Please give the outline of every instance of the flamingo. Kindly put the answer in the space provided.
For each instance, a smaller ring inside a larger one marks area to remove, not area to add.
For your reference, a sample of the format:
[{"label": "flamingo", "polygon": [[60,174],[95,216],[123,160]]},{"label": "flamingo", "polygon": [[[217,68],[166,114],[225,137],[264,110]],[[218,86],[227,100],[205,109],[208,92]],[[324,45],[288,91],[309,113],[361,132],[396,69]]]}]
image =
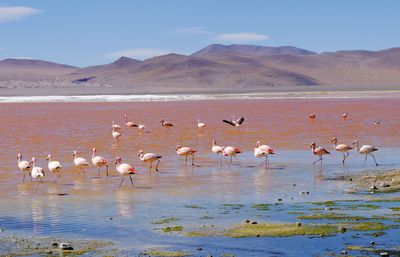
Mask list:
[{"label": "flamingo", "polygon": [[43,183],[42,179],[46,176],[45,175],[43,168],[36,166],[36,161],[35,157],[32,157],[31,162],[32,166],[31,177],[35,179],[39,179],[40,177],[40,182]]},{"label": "flamingo", "polygon": [[122,158],[121,157],[117,157],[116,159],[115,157],[115,162],[117,171],[122,175],[122,179],[120,184],[119,187],[120,188],[124,180],[125,176],[129,176],[133,189],[134,187],[133,181],[131,176],[132,174],[136,174],[136,170],[130,165],[126,163],[120,163],[122,162]]},{"label": "flamingo", "polygon": [[364,154],[365,156],[364,164],[363,165],[365,166],[368,156],[369,155],[371,155],[373,158],[376,166],[379,166],[379,164],[377,163],[375,158],[372,152],[377,151],[378,149],[371,145],[363,145],[360,147],[359,148],[359,144],[358,140],[355,140],[352,144],[356,146],[356,150],[361,154]]},{"label": "flamingo", "polygon": [[163,157],[160,155],[158,155],[154,153],[144,153],[144,151],[143,150],[139,150],[138,154],[140,161],[149,163],[150,164],[149,168],[149,172],[151,171],[152,167],[152,163],[155,161],[157,161],[157,164],[155,169],[157,172],[159,171],[158,168],[160,161],[160,159]]},{"label": "flamingo", "polygon": [[233,126],[238,127],[243,123],[244,119],[244,117],[240,117],[239,119],[235,119],[235,116],[233,116],[232,120],[227,120],[225,119],[222,121]]},{"label": "flamingo", "polygon": [[341,144],[337,145],[337,141],[338,141],[336,137],[334,138],[332,138],[331,141],[332,142],[334,143],[334,149],[339,152],[342,152],[343,154],[343,160],[342,162],[344,166],[345,162],[346,158],[350,155],[349,154],[348,150],[349,151],[354,148],[347,146],[349,145]]},{"label": "flamingo", "polygon": [[240,153],[241,153],[240,149],[236,147],[228,146],[226,147],[224,147],[222,153],[223,156],[230,156],[230,160],[229,165],[230,166],[232,162],[232,158],[235,157],[238,162],[239,162],[236,155]]},{"label": "flamingo", "polygon": [[25,180],[26,173],[27,171],[30,177],[31,175],[31,170],[32,166],[31,165],[28,161],[22,160],[22,156],[21,153],[18,153],[17,156],[17,163],[18,167],[23,173],[23,183]]},{"label": "flamingo", "polygon": [[143,130],[145,129],[145,125],[141,124],[139,124],[138,127],[138,129]]},{"label": "flamingo", "polygon": [[76,149],[73,153],[74,161],[74,165],[79,168],[79,175],[82,171],[83,175],[85,175],[84,168],[88,166],[89,164],[86,159],[77,156],[77,152]]},{"label": "flamingo", "polygon": [[321,165],[322,163],[322,156],[328,154],[330,154],[330,152],[328,152],[325,148],[319,147],[316,146],[316,143],[312,142],[310,146],[312,149],[312,153],[315,155],[319,156],[319,159],[313,162],[313,164],[314,164],[319,161],[321,161]]},{"label": "flamingo", "polygon": [[220,159],[221,161],[221,166],[222,164],[222,160],[220,154],[222,154],[223,148],[223,147],[216,145],[216,141],[217,140],[213,139],[213,145],[211,149],[211,151],[216,154],[217,154],[217,164],[218,166]]},{"label": "flamingo", "polygon": [[127,114],[124,114],[125,124],[126,126],[131,127],[137,127],[138,125],[133,122],[129,121],[128,120]]},{"label": "flamingo", "polygon": [[108,177],[108,164],[107,160],[100,156],[95,156],[96,150],[96,148],[93,148],[92,151],[92,164],[97,167],[98,167],[98,178],[100,175],[100,168],[104,166],[106,166],[106,174]]},{"label": "flamingo", "polygon": [[348,112],[346,112],[342,115],[342,119],[345,120],[346,120],[348,116]]},{"label": "flamingo", "polygon": [[381,122],[377,120],[375,120],[374,123],[376,125],[380,125]]},{"label": "flamingo", "polygon": [[121,133],[115,130],[114,129],[113,127],[112,132],[112,137],[117,141],[115,142],[119,142],[119,138],[121,137]]},{"label": "flamingo", "polygon": [[121,127],[113,121],[112,122],[112,130],[119,132],[121,129]]},{"label": "flamingo", "polygon": [[314,113],[310,114],[309,113],[309,118],[313,120],[316,118],[316,114]]},{"label": "flamingo", "polygon": [[168,129],[171,127],[173,127],[173,124],[164,120],[165,119],[161,119],[160,122],[162,126],[167,128]]},{"label": "flamingo", "polygon": [[[260,141],[257,141],[256,148],[255,146],[254,152],[254,156],[258,158],[264,157],[264,156],[266,157],[265,161],[265,165],[268,166],[269,166],[269,162],[268,155],[271,154],[275,154],[274,150],[269,146],[267,145],[261,145]],[[261,162],[260,167],[262,164]]]},{"label": "flamingo", "polygon": [[52,161],[51,158],[51,154],[48,154],[48,155],[46,159],[48,162],[48,167],[49,171],[51,171],[56,177],[55,182],[60,178],[61,174],[60,172],[62,168],[62,166],[59,161]]},{"label": "flamingo", "polygon": [[197,123],[198,128],[202,128],[206,127],[206,124],[199,121],[201,120],[199,119],[198,118]]},{"label": "flamingo", "polygon": [[191,155],[192,155],[192,165],[194,168],[194,155],[197,151],[192,148],[188,147],[183,147],[179,145],[177,145],[176,150],[177,155],[181,156],[185,156],[186,157],[185,162],[185,167],[187,163],[187,157]]}]

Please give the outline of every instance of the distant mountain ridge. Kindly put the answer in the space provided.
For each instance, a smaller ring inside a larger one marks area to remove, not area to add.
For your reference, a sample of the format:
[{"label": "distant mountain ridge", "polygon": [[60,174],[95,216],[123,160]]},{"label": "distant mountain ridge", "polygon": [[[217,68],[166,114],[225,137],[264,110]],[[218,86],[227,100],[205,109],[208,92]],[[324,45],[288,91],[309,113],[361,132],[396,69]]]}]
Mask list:
[{"label": "distant mountain ridge", "polygon": [[158,92],[196,92],[217,91],[242,92],[246,91],[313,90],[324,89],[339,90],[353,89],[357,90],[372,89],[400,89],[400,48],[392,48],[379,51],[353,50],[342,50],[334,52],[317,53],[307,50],[291,46],[274,47],[250,45],[226,45],[212,44],[190,55],[170,54],[155,57],[142,61],[126,57],[122,57],[112,63],[81,68],[39,60],[19,59],[8,59],[0,60],[0,88],[10,89],[15,88],[32,88],[31,82],[35,83],[34,88],[49,88],[56,87],[68,89],[78,87],[86,92],[98,91],[107,88],[108,92],[123,92],[135,93]]}]

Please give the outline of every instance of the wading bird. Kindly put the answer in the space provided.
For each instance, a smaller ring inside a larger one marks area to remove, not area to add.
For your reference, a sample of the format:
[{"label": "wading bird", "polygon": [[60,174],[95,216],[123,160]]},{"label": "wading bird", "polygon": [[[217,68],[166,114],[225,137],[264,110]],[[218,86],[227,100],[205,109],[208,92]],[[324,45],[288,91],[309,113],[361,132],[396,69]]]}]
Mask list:
[{"label": "wading bird", "polygon": [[125,124],[127,127],[137,127],[137,124],[133,123],[135,122],[128,121],[128,119],[127,114],[124,114]]},{"label": "wading bird", "polygon": [[316,118],[316,114],[314,113],[310,114],[309,113],[309,118],[313,120]]},{"label": "wading bird", "polygon": [[116,142],[119,142],[119,138],[121,137],[121,133],[117,131],[116,132],[113,128],[112,132],[112,136]]},{"label": "wading bird", "polygon": [[73,153],[74,160],[72,161],[74,161],[74,165],[79,168],[79,175],[82,172],[84,176],[85,174],[84,168],[88,166],[89,164],[86,159],[77,156],[77,152],[76,149]]},{"label": "wading bird", "polygon": [[112,121],[112,130],[119,132],[121,129],[121,128],[117,123],[116,125],[114,121]]},{"label": "wading bird", "polygon": [[116,159],[115,157],[115,162],[117,171],[122,175],[122,179],[120,184],[119,187],[120,188],[124,180],[125,176],[129,176],[133,189],[134,187],[133,181],[131,175],[136,174],[136,170],[130,165],[126,163],[120,163],[122,162],[122,158],[121,157],[117,157]]},{"label": "wading bird", "polygon": [[221,156],[223,149],[224,148],[218,145],[216,145],[216,141],[217,140],[213,139],[213,144],[211,150],[213,153],[217,154],[217,166],[220,162],[222,166],[222,160]]},{"label": "wading bird", "polygon": [[230,166],[232,162],[232,158],[235,157],[235,158],[238,162],[239,164],[239,160],[238,160],[236,155],[241,153],[241,150],[239,148],[230,146],[226,146],[228,147],[224,147],[222,153],[223,156],[229,156],[230,158],[229,166]]},{"label": "wading bird", "polygon": [[164,120],[165,119],[161,119],[160,122],[162,126],[168,129],[171,127],[173,127],[173,124]]},{"label": "wading bird", "polygon": [[183,147],[179,145],[176,146],[176,151],[177,155],[181,156],[185,156],[186,157],[185,162],[185,167],[187,164],[187,160],[190,155],[192,156],[192,166],[194,166],[194,156],[197,151],[192,148],[188,147]]},{"label": "wading bird", "polygon": [[[17,156],[17,163],[18,167],[23,173],[23,181],[24,183],[26,174],[27,172],[30,177],[31,175],[31,170],[32,166],[31,165],[28,161],[22,160],[22,156],[21,153],[18,153]],[[31,179],[32,181],[32,178]]]},{"label": "wading bird", "polygon": [[197,121],[197,124],[198,128],[202,128],[206,127],[206,124],[202,122],[201,123],[199,118]]},{"label": "wading bird", "polygon": [[99,156],[95,156],[96,150],[96,148],[93,148],[92,151],[92,164],[97,167],[98,167],[98,176],[100,176],[100,168],[104,166],[106,167],[106,174],[108,177],[108,162],[103,157]]},{"label": "wading bird", "polygon": [[379,165],[376,160],[374,155],[371,153],[378,150],[378,149],[371,145],[363,145],[360,147],[359,148],[359,144],[358,140],[356,140],[352,143],[356,146],[356,150],[361,154],[364,154],[365,156],[364,164],[363,165],[365,166],[368,156],[369,155],[371,155],[373,158],[376,166],[380,166]]},{"label": "wading bird", "polygon": [[330,154],[330,152],[328,152],[325,148],[319,147],[316,146],[316,143],[312,142],[310,146],[312,150],[312,153],[315,155],[319,156],[319,159],[313,162],[313,164],[318,163],[316,162],[320,161],[322,165],[322,156],[328,154]]},{"label": "wading bird", "polygon": [[163,157],[160,155],[158,155],[154,153],[144,153],[144,151],[143,150],[139,150],[138,154],[140,161],[149,163],[150,164],[149,168],[149,172],[151,171],[152,167],[152,163],[155,161],[157,161],[157,164],[155,170],[158,171],[159,171],[158,168],[160,161],[160,159]]},{"label": "wading bird", "polygon": [[[264,162],[266,167],[269,166],[269,162],[268,155],[273,154],[275,154],[274,150],[269,146],[267,145],[261,145],[260,141],[257,141],[256,148],[255,146],[254,152],[254,156],[258,158],[265,157],[265,161]],[[261,166],[263,162],[261,162],[260,166]]]},{"label": "wading bird", "polygon": [[34,179],[40,179],[41,184],[43,182],[42,180],[45,176],[45,174],[43,170],[43,168],[36,166],[36,161],[35,157],[32,157],[31,162],[32,167],[31,176]]},{"label": "wading bird", "polygon": [[46,159],[48,162],[48,167],[49,171],[51,171],[54,175],[56,177],[54,181],[55,182],[61,177],[61,173],[62,166],[60,162],[58,161],[52,161],[51,158],[51,154],[48,154],[47,158]]},{"label": "wading bird", "polygon": [[336,137],[331,139],[331,143],[332,141],[334,145],[334,149],[339,152],[342,152],[343,154],[343,159],[342,163],[345,164],[345,162],[346,158],[350,155],[349,154],[348,150],[349,151],[354,148],[348,146],[344,144],[337,144],[338,139]]},{"label": "wading bird", "polygon": [[342,115],[342,119],[345,120],[347,119],[348,115],[348,113],[346,112]]}]

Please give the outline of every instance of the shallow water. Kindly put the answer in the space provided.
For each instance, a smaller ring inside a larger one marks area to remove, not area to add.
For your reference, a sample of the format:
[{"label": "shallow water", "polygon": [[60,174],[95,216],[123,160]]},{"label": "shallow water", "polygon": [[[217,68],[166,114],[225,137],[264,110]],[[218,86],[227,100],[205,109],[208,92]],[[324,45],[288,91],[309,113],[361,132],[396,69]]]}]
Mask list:
[{"label": "shallow water", "polygon": [[[217,238],[189,238],[161,233],[158,229],[167,226],[150,224],[164,217],[176,217],[180,219],[172,224],[195,228],[205,224],[222,226],[240,223],[245,217],[262,221],[283,221],[294,222],[296,218],[286,213],[298,203],[334,199],[369,199],[377,196],[343,193],[349,185],[345,182],[331,181],[324,178],[347,173],[356,173],[375,168],[371,160],[363,167],[363,157],[353,151],[345,167],[341,166],[341,155],[333,151],[330,140],[334,136],[348,145],[356,138],[362,143],[372,144],[381,149],[375,154],[382,171],[400,167],[400,137],[400,98],[388,99],[236,100],[208,101],[97,103],[5,103],[1,104],[0,148],[5,149],[0,157],[1,168],[0,177],[0,227],[14,233],[111,239],[126,247],[133,247],[138,250],[155,245],[162,245],[188,249],[201,245],[210,253],[230,252],[240,256],[285,255],[290,256],[301,250],[310,255],[333,248],[336,252],[345,243],[369,242],[365,237],[358,239],[351,238],[349,233],[335,237],[312,239],[306,237],[241,239]],[[38,166],[47,167],[45,157],[49,153],[64,165],[61,181],[55,184],[52,175],[47,171],[44,185],[31,183],[28,177],[24,184],[21,173],[16,167],[16,155],[20,151],[25,159],[36,156]],[[72,165],[72,150],[77,150],[79,156],[90,159],[92,147],[96,147],[99,154],[110,161],[110,176],[97,178],[97,168],[88,167],[84,178]],[[219,144],[241,147],[242,152],[229,168],[227,157],[222,167],[216,167],[216,157],[210,151],[212,138]],[[120,156],[139,171],[134,177],[135,189],[131,189],[128,179],[119,190],[120,177],[112,164],[115,156]],[[274,148],[277,154],[270,157],[271,166],[267,169],[261,167],[253,155],[253,149],[257,140]],[[139,149],[163,155],[159,173],[148,173],[147,166],[139,162],[136,154]],[[196,167],[184,166],[184,158],[175,155],[176,144],[194,147],[198,152],[195,159]],[[332,151],[332,155],[325,157],[323,166],[311,164],[316,159],[308,148],[312,140]],[[274,203],[281,199],[284,206],[267,212],[258,212],[250,207],[255,203]],[[244,124],[239,130],[220,121],[233,115],[246,117]],[[142,132],[135,128],[126,128],[123,123],[123,113],[128,113],[129,120],[146,124],[146,130]],[[111,120],[123,126],[121,142],[115,143],[111,136]],[[176,126],[169,130],[161,127],[159,121],[162,116]],[[386,247],[394,243],[399,237],[382,236],[381,241]],[[239,210],[226,210],[225,203],[240,203],[245,205]],[[208,126],[202,130],[196,127],[197,117]],[[318,115],[316,121],[309,121],[308,114],[314,112]],[[340,118],[346,110],[350,117],[345,121]],[[388,210],[383,208],[375,211],[377,215]],[[300,191],[309,191],[310,195],[299,195]],[[197,205],[203,208],[188,208],[188,205]],[[374,120],[381,120],[381,125],[374,125]],[[294,247],[287,249],[288,242]],[[203,219],[208,215],[213,219]]]}]

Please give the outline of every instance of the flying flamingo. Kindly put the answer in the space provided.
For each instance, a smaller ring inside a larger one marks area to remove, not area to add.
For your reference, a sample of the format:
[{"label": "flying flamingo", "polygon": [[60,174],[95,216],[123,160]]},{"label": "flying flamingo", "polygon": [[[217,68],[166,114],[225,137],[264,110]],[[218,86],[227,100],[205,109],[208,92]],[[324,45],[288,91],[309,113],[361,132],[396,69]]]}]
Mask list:
[{"label": "flying flamingo", "polygon": [[[18,167],[23,173],[23,183],[25,180],[26,173],[27,171],[30,177],[31,175],[31,170],[32,166],[31,165],[28,161],[22,160],[22,156],[21,153],[18,153],[17,158],[17,163]],[[32,178],[31,179],[32,181]]]},{"label": "flying flamingo", "polygon": [[310,114],[309,113],[309,118],[313,120],[316,118],[316,114],[314,113]]},{"label": "flying flamingo", "polygon": [[349,151],[354,148],[348,146],[344,144],[341,144],[337,145],[337,141],[338,141],[336,137],[334,138],[332,138],[331,141],[332,142],[334,143],[334,149],[339,152],[342,152],[343,154],[343,160],[342,162],[344,166],[345,162],[346,158],[350,155],[349,154],[348,150]]},{"label": "flying flamingo", "polygon": [[46,159],[48,162],[48,167],[49,171],[51,171],[54,175],[56,177],[54,182],[55,182],[60,178],[61,174],[60,172],[62,168],[62,166],[59,161],[52,161],[51,158],[51,154],[48,154],[47,158]]},{"label": "flying flamingo", "polygon": [[224,122],[231,125],[232,126],[238,127],[243,123],[244,119],[244,117],[240,117],[239,119],[235,119],[235,116],[233,116],[232,120],[228,120],[224,119],[223,122]]},{"label": "flying flamingo", "polygon": [[[257,141],[256,148],[255,146],[254,153],[255,157],[260,158],[265,156],[265,166],[269,166],[269,162],[268,155],[271,154],[275,154],[274,150],[269,146],[267,145],[261,145],[260,141]],[[262,164],[261,162],[260,167]]]},{"label": "flying flamingo", "polygon": [[160,122],[162,126],[167,128],[168,129],[171,127],[173,127],[173,124],[164,120],[165,119],[161,119]]},{"label": "flying flamingo", "polygon": [[185,162],[185,167],[187,163],[187,157],[191,155],[192,157],[192,165],[194,168],[194,155],[197,151],[189,147],[183,147],[179,145],[177,145],[176,150],[177,155],[181,156],[185,156],[186,157]]},{"label": "flying flamingo", "polygon": [[[35,157],[32,157],[31,162],[32,166],[31,177],[37,180],[38,179],[40,178],[40,182],[43,183],[42,179],[45,177],[45,172],[44,174],[43,168],[36,166],[36,161]],[[35,185],[36,187],[36,184]]]},{"label": "flying flamingo", "polygon": [[310,146],[312,149],[312,153],[315,155],[319,156],[319,159],[313,162],[313,164],[317,163],[319,160],[321,163],[322,165],[322,156],[328,154],[330,154],[330,152],[329,152],[325,149],[321,147],[317,147],[316,144],[317,143],[312,142]]},{"label": "flying flamingo", "polygon": [[365,156],[364,164],[363,165],[365,166],[368,156],[369,155],[371,155],[373,158],[376,166],[379,166],[379,164],[377,163],[375,158],[372,152],[377,151],[378,149],[371,145],[363,145],[360,147],[359,148],[359,144],[358,140],[355,140],[352,144],[356,146],[356,150],[361,154],[364,154]]},{"label": "flying flamingo", "polygon": [[119,142],[119,138],[121,137],[121,133],[117,131],[116,132],[113,128],[112,133],[112,137],[117,141],[115,142]]},{"label": "flying flamingo", "polygon": [[96,148],[93,148],[92,151],[92,164],[97,167],[98,167],[98,178],[100,175],[100,168],[104,166],[106,166],[106,174],[108,177],[108,162],[103,157],[99,156],[95,156],[96,150]]},{"label": "flying flamingo", "polygon": [[138,125],[133,122],[129,121],[128,120],[127,114],[124,114],[125,124],[126,126],[131,127],[137,127]]},{"label": "flying flamingo", "polygon": [[241,153],[240,149],[236,147],[228,146],[226,148],[225,146],[222,152],[222,155],[225,156],[230,156],[230,160],[229,165],[230,166],[232,162],[232,158],[235,157],[238,162],[240,161],[238,160],[236,155],[240,153]]},{"label": "flying flamingo", "polygon": [[120,188],[124,180],[125,176],[129,176],[133,189],[134,187],[133,181],[131,176],[132,174],[136,174],[136,170],[133,167],[126,163],[120,163],[122,162],[122,158],[121,157],[117,157],[116,159],[115,157],[115,162],[117,171],[122,175],[122,179],[120,184],[119,187]]},{"label": "flying flamingo", "polygon": [[121,127],[113,121],[112,122],[112,130],[115,131],[119,132],[121,129]]},{"label": "flying flamingo", "polygon": [[74,160],[74,165],[79,168],[79,175],[82,171],[83,175],[85,175],[84,168],[88,166],[89,164],[86,159],[77,156],[77,151],[75,150],[73,154]]},{"label": "flying flamingo", "polygon": [[140,161],[149,163],[150,164],[149,168],[149,172],[151,171],[152,167],[152,163],[155,161],[157,161],[157,164],[155,170],[158,171],[159,171],[158,168],[160,161],[160,159],[163,157],[160,155],[158,155],[154,153],[144,153],[144,151],[143,150],[139,150],[138,154]]},{"label": "flying flamingo", "polygon": [[346,120],[348,116],[348,112],[346,112],[342,115],[342,119],[345,120]]},{"label": "flying flamingo", "polygon": [[223,147],[216,145],[216,141],[217,140],[213,139],[213,145],[211,149],[212,152],[216,154],[217,154],[217,166],[221,160],[221,166],[222,164],[222,160],[220,154],[222,154],[223,148]]},{"label": "flying flamingo", "polygon": [[202,128],[206,127],[206,124],[199,121],[201,120],[199,119],[198,118],[197,123],[198,128]]}]

